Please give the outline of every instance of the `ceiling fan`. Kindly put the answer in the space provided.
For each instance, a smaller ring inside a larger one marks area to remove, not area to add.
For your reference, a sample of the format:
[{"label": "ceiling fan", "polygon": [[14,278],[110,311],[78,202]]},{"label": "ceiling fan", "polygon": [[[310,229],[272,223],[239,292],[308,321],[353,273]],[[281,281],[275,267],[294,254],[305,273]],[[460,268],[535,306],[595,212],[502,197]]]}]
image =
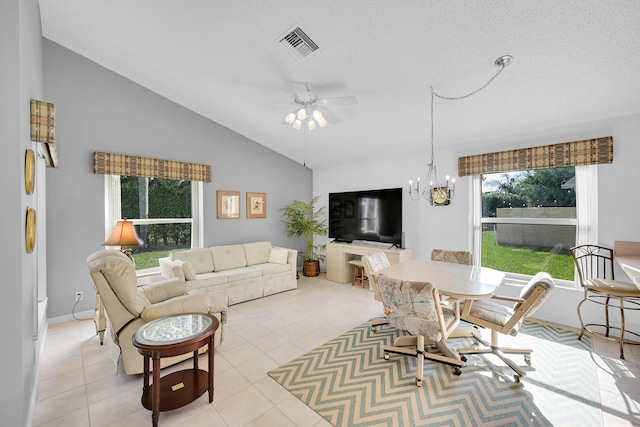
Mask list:
[{"label": "ceiling fan", "polygon": [[294,99],[293,104],[296,109],[285,116],[285,123],[297,130],[301,128],[304,122],[309,130],[314,130],[317,126],[324,127],[328,123],[336,124],[341,120],[329,110],[324,107],[329,106],[337,106],[354,105],[358,104],[356,96],[348,96],[328,98],[319,98],[317,94],[312,91],[312,87],[310,83],[293,83],[292,86],[294,90]]}]

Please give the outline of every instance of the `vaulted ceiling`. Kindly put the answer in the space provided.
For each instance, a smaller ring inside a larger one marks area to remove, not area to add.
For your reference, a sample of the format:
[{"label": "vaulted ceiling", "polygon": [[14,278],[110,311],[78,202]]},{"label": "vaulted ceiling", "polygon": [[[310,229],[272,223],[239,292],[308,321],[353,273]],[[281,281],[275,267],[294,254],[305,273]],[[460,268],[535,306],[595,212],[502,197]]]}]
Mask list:
[{"label": "vaulted ceiling", "polygon": [[[40,0],[43,36],[185,107],[313,169],[356,159],[424,151],[430,141],[430,87],[442,95],[456,97],[478,89],[496,73],[495,59],[509,53],[515,59],[491,85],[472,97],[457,101],[435,100],[434,115],[436,146],[465,143],[631,113],[640,113],[640,2],[633,0],[488,0],[434,1],[333,0],[321,1],[278,0],[260,1],[235,0]],[[282,120],[293,109],[294,83],[309,82],[320,98],[356,96],[359,104],[326,106],[340,121],[312,131],[294,130]],[[301,60],[280,42],[284,34],[298,26],[319,48]]]}]

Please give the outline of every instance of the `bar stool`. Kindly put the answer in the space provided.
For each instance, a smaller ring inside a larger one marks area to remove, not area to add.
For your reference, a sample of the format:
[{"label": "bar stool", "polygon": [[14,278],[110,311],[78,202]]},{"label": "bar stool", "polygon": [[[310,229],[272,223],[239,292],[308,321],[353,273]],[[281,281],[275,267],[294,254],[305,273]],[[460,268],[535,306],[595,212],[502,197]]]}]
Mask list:
[{"label": "bar stool", "polygon": [[349,261],[348,260],[348,264],[352,265],[354,269],[354,273],[352,282],[352,286],[359,282],[364,289],[364,283],[367,278],[364,272],[364,267],[361,259],[354,259]]}]

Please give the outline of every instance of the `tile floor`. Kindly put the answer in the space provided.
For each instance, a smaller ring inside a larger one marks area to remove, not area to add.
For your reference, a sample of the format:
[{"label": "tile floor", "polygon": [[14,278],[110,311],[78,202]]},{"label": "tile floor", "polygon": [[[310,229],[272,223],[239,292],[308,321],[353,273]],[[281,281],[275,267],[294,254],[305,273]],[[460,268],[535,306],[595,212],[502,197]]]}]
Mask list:
[{"label": "tile floor", "polygon": [[[381,306],[367,289],[326,281],[323,274],[317,278],[300,277],[298,289],[229,307],[224,344],[215,350],[215,394],[213,403],[208,403],[206,394],[191,404],[177,410],[160,413],[160,426],[279,426],[330,426],[326,421],[268,377],[267,372],[381,313]],[[92,321],[71,321],[49,326],[41,368],[33,426],[116,426],[121,427],[151,425],[151,413],[142,407],[140,401],[142,382],[141,376],[116,375],[106,347],[101,347]],[[619,360],[616,345],[604,340],[593,340],[594,358],[599,368],[599,384],[603,413],[603,426],[618,426],[640,425],[640,370],[636,361],[640,361],[640,345],[626,348],[626,360]],[[162,372],[189,367],[189,362],[183,362]]]}]

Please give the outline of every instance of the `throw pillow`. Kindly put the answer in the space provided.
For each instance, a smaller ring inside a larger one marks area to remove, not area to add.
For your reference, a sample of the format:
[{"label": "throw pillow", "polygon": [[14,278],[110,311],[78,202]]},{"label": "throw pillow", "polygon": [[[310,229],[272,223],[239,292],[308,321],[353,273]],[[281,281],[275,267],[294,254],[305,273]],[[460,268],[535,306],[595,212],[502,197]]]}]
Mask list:
[{"label": "throw pillow", "polygon": [[185,261],[181,261],[186,281],[187,280],[196,280],[196,273],[195,269],[191,263]]},{"label": "throw pillow", "polygon": [[283,264],[287,264],[288,253],[288,249],[282,248],[272,247],[269,258],[269,263]]}]

